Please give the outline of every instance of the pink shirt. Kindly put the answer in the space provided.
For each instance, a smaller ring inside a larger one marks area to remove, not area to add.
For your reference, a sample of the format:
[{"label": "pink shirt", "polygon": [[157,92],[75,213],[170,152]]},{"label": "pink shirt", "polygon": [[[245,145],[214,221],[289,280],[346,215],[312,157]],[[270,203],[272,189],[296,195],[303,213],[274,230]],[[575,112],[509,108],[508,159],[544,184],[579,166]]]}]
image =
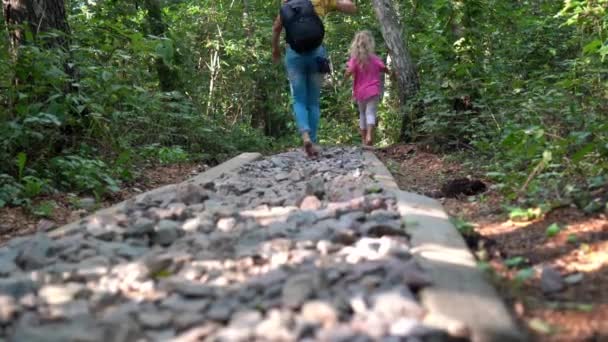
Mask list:
[{"label": "pink shirt", "polygon": [[347,70],[352,73],[354,78],[353,87],[353,97],[359,101],[363,101],[371,97],[379,95],[381,90],[381,73],[385,67],[385,66],[381,59],[377,55],[372,55],[368,63],[363,67],[359,66],[352,56],[347,63]]}]

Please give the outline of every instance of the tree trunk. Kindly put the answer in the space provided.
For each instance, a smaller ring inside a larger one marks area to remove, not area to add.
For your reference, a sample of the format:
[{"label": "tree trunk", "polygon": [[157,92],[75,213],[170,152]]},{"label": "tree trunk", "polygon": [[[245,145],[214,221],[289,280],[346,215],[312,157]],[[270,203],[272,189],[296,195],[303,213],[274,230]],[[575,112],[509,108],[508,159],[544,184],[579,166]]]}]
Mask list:
[{"label": "tree trunk", "polygon": [[[148,17],[147,17],[151,32],[155,36],[160,37],[164,37],[166,33],[166,26],[162,19],[162,12],[161,5],[159,0],[146,0],[143,2],[148,13]],[[161,58],[157,57],[155,62],[159,80],[159,84],[162,91],[172,91],[177,88],[178,76],[176,72]]]},{"label": "tree trunk", "polygon": [[64,0],[3,0],[3,10],[5,21],[8,27],[12,53],[16,57],[17,48],[25,42],[27,35],[26,30],[31,31],[31,37],[36,40],[39,33],[54,30],[60,31],[62,34],[51,39],[45,40],[46,46],[61,47],[67,51],[70,31],[66,15]]},{"label": "tree trunk", "polygon": [[[388,48],[395,73],[400,103],[403,109],[409,100],[415,96],[419,89],[419,82],[415,66],[410,56],[407,46],[407,42],[402,32],[398,17],[391,0],[373,0],[373,4],[377,18],[380,24],[383,37]],[[407,139],[412,134],[411,130],[413,115],[409,114],[404,111],[401,131],[402,139]]]}]

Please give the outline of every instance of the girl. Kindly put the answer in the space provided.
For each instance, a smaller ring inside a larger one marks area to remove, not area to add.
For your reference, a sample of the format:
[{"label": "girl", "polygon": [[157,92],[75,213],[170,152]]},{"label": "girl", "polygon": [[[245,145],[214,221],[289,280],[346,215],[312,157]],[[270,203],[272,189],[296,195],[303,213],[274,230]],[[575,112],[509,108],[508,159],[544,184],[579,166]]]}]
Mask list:
[{"label": "girl", "polygon": [[352,42],[350,50],[350,58],[348,62],[345,77],[354,76],[353,89],[353,97],[357,101],[360,117],[360,132],[363,144],[367,146],[373,146],[373,132],[376,121],[376,113],[382,87],[381,83],[382,72],[388,73],[389,71],[380,58],[375,55],[375,43],[370,31],[361,31],[356,34]]}]

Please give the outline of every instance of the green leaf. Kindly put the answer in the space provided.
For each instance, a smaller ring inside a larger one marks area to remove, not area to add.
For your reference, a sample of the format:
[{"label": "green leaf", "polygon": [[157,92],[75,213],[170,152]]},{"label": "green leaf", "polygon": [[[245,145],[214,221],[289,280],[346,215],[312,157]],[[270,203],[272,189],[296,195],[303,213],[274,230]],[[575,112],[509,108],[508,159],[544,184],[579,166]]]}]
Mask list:
[{"label": "green leaf", "polygon": [[599,39],[597,39],[592,41],[583,47],[583,53],[587,54],[592,53],[599,51],[602,46],[602,41]]},{"label": "green leaf", "polygon": [[17,154],[17,159],[16,161],[18,169],[18,174],[19,180],[22,178],[25,167],[27,160],[27,155],[23,152],[21,152]]},{"label": "green leaf", "polygon": [[524,263],[526,260],[525,258],[521,256],[516,256],[518,257],[513,257],[505,260],[504,264],[509,267],[516,267]]},{"label": "green leaf", "polygon": [[102,80],[107,82],[108,81],[112,78],[112,74],[109,72],[104,70],[101,74],[101,76]]},{"label": "green leaf", "polygon": [[578,236],[576,234],[572,233],[570,234],[569,234],[567,238],[567,242],[571,244],[576,244],[578,241]]},{"label": "green leaf", "polygon": [[528,324],[531,329],[539,333],[544,334],[550,334],[554,332],[554,328],[550,325],[542,320],[537,318],[533,318]]},{"label": "green leaf", "polygon": [[535,273],[534,269],[529,267],[516,272],[515,279],[519,282],[524,282],[529,279],[533,277],[534,277]]},{"label": "green leaf", "polygon": [[596,143],[589,143],[582,148],[573,155],[571,159],[573,163],[579,163],[586,155],[595,150]]},{"label": "green leaf", "polygon": [[558,234],[561,229],[557,223],[552,223],[546,230],[546,236],[549,237],[553,237]]},{"label": "green leaf", "polygon": [[161,58],[165,64],[170,65],[172,64],[174,57],[174,49],[172,40],[168,39],[162,39],[157,45],[155,51],[157,56]]}]

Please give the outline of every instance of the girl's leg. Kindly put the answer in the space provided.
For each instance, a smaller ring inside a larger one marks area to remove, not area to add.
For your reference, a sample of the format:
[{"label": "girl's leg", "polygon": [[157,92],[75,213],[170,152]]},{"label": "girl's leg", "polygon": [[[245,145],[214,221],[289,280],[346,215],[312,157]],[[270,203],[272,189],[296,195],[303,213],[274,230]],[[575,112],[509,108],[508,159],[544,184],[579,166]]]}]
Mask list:
[{"label": "girl's leg", "polygon": [[365,101],[357,101],[357,103],[359,114],[359,124],[362,144],[366,144],[367,134],[367,129],[365,105]]},{"label": "girl's leg", "polygon": [[305,143],[310,140],[310,133],[311,129],[309,125],[307,105],[307,87],[306,66],[302,57],[289,48],[286,49],[285,63],[289,80],[293,103],[293,109],[298,129]]},{"label": "girl's leg", "polygon": [[377,109],[379,101],[379,97],[375,96],[367,101],[366,112],[367,132],[366,143],[371,146],[373,143],[373,138],[374,128],[376,124],[376,117]]}]

